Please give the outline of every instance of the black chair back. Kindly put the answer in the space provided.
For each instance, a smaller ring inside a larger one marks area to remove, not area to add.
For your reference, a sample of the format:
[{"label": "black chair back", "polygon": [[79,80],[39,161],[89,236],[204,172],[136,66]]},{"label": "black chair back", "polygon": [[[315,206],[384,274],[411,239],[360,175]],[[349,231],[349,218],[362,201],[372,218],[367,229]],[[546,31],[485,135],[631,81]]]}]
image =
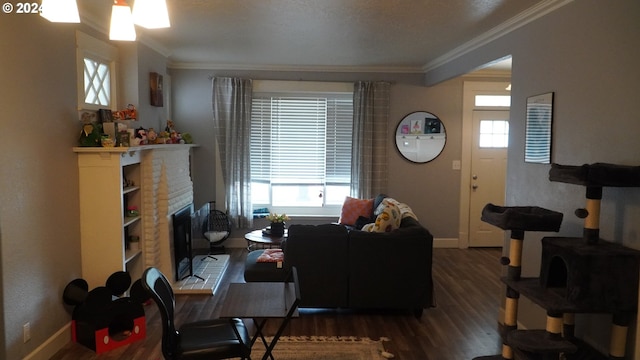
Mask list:
[{"label": "black chair back", "polygon": [[179,335],[176,329],[174,321],[175,299],[173,291],[171,286],[163,274],[156,268],[150,267],[144,271],[141,280],[143,289],[145,289],[157,304],[161,316],[162,326],[162,353],[166,359],[174,359]]},{"label": "black chair back", "polygon": [[301,295],[298,277],[297,267],[292,267],[289,272],[285,286],[290,286],[290,285],[294,286],[295,298],[294,302],[291,304],[285,304],[288,308],[286,318],[288,322],[292,318],[294,313],[298,308],[300,304],[301,299]]},{"label": "black chair back", "polygon": [[301,299],[301,295],[298,276],[297,268],[295,266],[291,268],[290,273],[291,280],[293,281],[296,299],[295,300],[291,307],[290,312],[288,315],[289,318],[298,307],[300,303]]}]

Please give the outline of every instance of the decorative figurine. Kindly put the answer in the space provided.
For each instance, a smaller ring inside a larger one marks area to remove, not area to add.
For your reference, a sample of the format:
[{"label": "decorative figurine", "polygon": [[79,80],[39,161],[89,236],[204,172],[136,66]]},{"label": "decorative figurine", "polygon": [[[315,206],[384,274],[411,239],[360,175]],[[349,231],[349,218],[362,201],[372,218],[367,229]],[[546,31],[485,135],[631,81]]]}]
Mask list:
[{"label": "decorative figurine", "polygon": [[127,109],[113,112],[112,115],[114,120],[137,120],[137,111],[134,105],[132,104],[128,104]]},{"label": "decorative figurine", "polygon": [[147,132],[147,139],[150,144],[151,144],[155,143],[158,136],[159,135],[155,132],[154,128],[149,128]]},{"label": "decorative figurine", "polygon": [[88,123],[83,125],[79,141],[79,145],[82,147],[101,147],[101,135],[100,126],[95,123]]}]

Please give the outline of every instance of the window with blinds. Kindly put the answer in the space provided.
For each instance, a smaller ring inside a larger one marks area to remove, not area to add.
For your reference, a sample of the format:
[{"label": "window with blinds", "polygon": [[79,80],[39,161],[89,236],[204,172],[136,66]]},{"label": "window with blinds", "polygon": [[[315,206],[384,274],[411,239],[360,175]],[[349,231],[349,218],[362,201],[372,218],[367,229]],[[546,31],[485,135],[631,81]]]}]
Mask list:
[{"label": "window with blinds", "polygon": [[341,205],[350,189],[352,119],[353,115],[352,94],[312,94],[254,93],[252,105],[251,136],[251,159],[252,201],[255,207],[267,206],[273,212],[305,213],[299,208],[321,208],[330,205]]}]

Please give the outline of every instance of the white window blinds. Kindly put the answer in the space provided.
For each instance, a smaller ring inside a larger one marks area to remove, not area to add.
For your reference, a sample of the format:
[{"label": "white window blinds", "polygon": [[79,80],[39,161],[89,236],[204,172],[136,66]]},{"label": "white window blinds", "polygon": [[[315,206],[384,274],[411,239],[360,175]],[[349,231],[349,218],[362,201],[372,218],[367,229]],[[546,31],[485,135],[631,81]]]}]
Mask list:
[{"label": "white window blinds", "polygon": [[251,174],[253,182],[262,182],[274,185],[281,184],[313,185],[350,183],[352,118],[352,94],[288,96],[282,94],[254,93],[252,106],[251,141]]}]

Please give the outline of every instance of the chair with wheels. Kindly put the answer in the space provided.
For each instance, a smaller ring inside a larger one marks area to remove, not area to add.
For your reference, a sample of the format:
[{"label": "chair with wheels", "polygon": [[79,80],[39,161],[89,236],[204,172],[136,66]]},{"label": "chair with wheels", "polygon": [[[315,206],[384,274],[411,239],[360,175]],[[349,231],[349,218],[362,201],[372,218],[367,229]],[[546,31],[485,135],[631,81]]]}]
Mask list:
[{"label": "chair with wheels", "polygon": [[251,348],[251,339],[245,326],[241,319],[236,318],[226,319],[212,319],[183,324],[180,328],[176,328],[174,321],[175,299],[171,286],[164,275],[157,268],[151,267],[145,270],[141,279],[143,289],[155,302],[160,312],[162,324],[162,352],[165,360],[184,359],[219,359],[238,358],[250,360]]}]

